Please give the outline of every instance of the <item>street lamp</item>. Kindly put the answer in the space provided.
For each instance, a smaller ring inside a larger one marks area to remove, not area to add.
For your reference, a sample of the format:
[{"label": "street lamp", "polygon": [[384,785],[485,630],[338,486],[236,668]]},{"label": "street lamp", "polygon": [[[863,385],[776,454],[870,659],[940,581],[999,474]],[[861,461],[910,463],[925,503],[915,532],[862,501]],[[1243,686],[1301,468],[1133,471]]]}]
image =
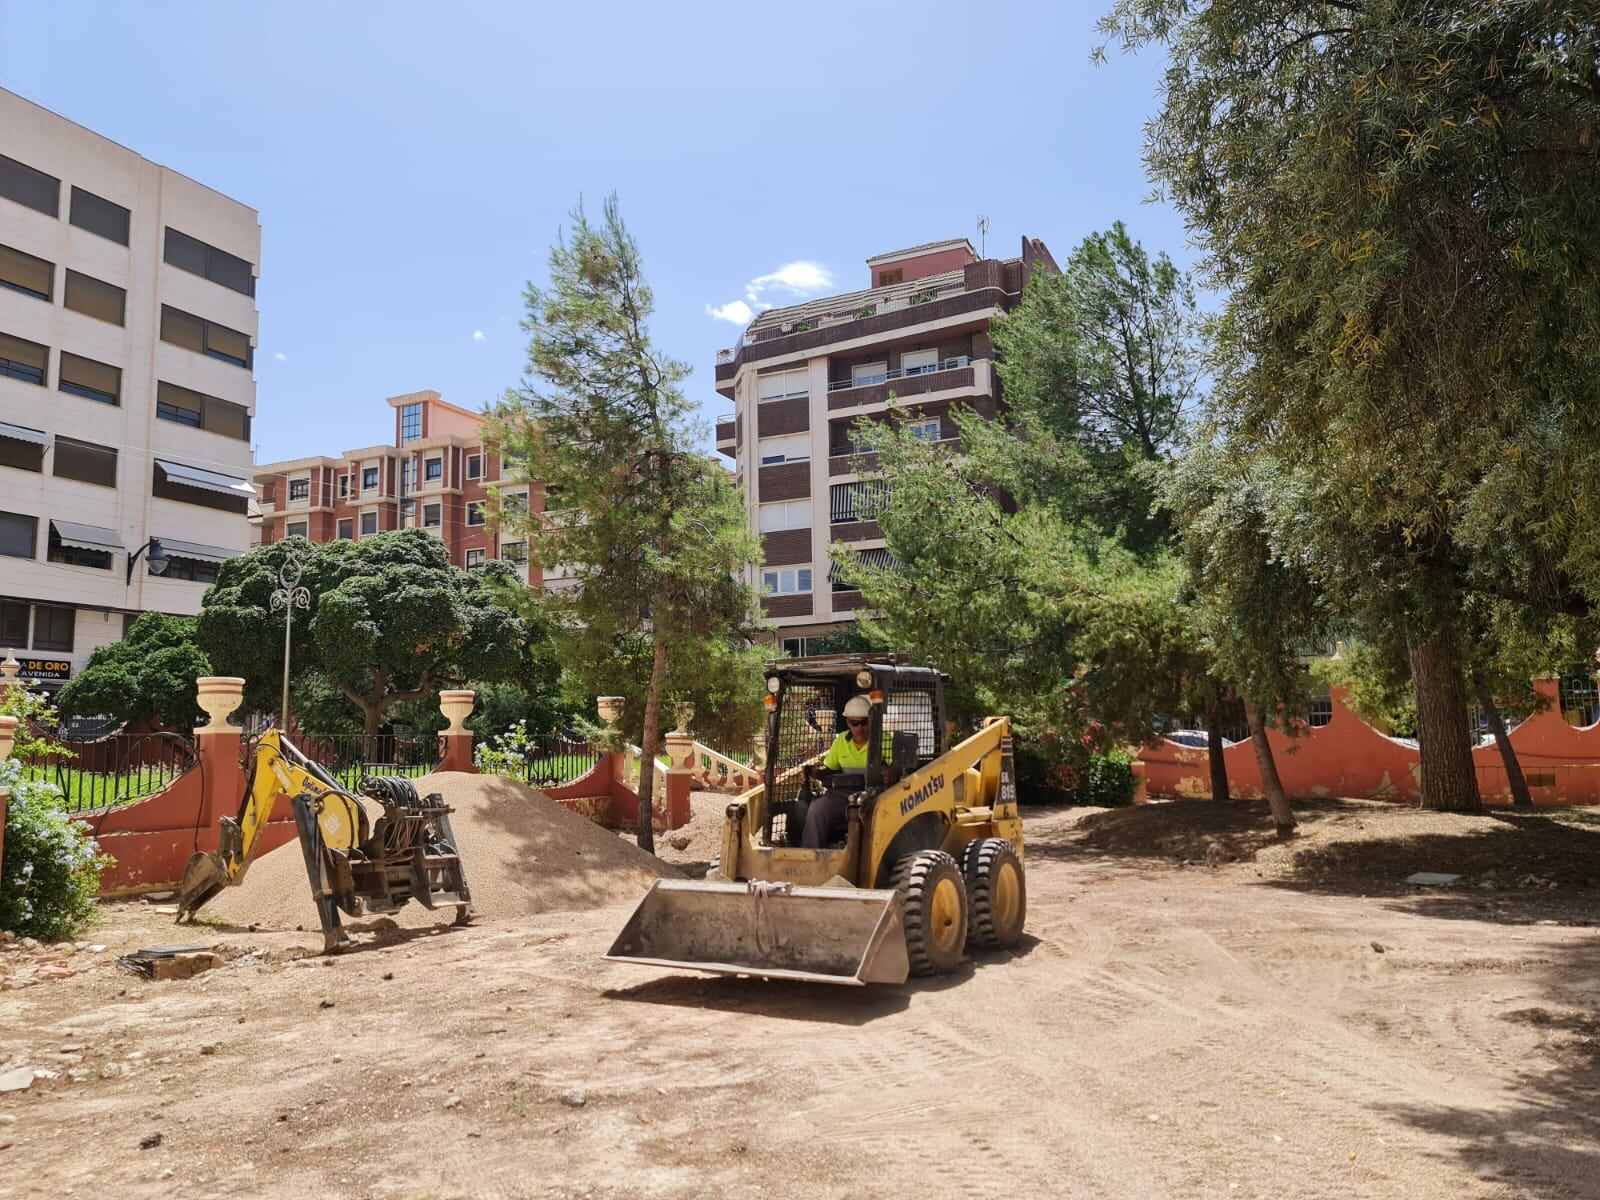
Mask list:
[{"label": "street lamp", "polygon": [[168,558],[159,539],[151,537],[146,544],[130,555],[127,568],[127,583],[131,584],[132,575],[138,559],[148,551],[147,563],[150,573],[158,577],[164,574],[168,564]]}]

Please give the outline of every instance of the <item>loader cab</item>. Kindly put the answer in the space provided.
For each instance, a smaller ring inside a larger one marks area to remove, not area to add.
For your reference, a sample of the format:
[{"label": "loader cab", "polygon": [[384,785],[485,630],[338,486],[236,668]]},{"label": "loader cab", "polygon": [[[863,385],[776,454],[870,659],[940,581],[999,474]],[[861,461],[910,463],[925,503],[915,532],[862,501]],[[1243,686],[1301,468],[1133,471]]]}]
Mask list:
[{"label": "loader cab", "polygon": [[854,696],[866,694],[872,703],[866,769],[843,780],[845,785],[873,797],[885,785],[889,767],[902,776],[935,759],[945,750],[944,676],[928,666],[914,666],[898,657],[849,655],[784,660],[770,664],[766,672],[767,712],[764,795],[773,801],[764,806],[763,833],[767,845],[793,844],[787,821],[795,810],[785,802],[800,786],[803,765],[821,757],[846,726],[842,715],[845,704]]}]

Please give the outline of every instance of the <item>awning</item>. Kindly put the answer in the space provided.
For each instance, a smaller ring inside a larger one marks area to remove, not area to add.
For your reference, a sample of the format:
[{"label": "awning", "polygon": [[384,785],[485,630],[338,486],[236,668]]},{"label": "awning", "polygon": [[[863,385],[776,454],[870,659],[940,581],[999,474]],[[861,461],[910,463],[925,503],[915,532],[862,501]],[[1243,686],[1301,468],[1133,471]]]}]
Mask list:
[{"label": "awning", "polygon": [[156,466],[164,472],[169,482],[250,500],[256,496],[253,486],[245,479],[164,460],[155,459]]},{"label": "awning", "polygon": [[0,422],[0,436],[13,440],[48,447],[51,443],[52,439],[49,433],[22,426],[4,422]]},{"label": "awning", "polygon": [[159,541],[165,555],[207,562],[221,563],[233,557],[241,555],[243,551],[187,542],[159,536],[155,540]]},{"label": "awning", "polygon": [[123,551],[125,547],[119,535],[113,530],[71,522],[52,520],[50,524],[58,540],[65,546],[96,551]]},{"label": "awning", "polygon": [[[886,571],[895,567],[895,562],[887,548],[871,548],[858,551],[857,560],[880,571]],[[829,575],[829,582],[840,582],[840,565],[835,563],[830,566]]]}]

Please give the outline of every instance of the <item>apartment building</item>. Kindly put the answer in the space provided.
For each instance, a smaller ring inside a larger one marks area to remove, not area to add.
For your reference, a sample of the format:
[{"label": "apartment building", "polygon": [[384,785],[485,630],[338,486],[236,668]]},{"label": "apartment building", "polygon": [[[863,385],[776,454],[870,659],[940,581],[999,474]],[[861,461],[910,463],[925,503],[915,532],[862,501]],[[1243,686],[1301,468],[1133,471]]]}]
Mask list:
[{"label": "apartment building", "polygon": [[862,604],[861,594],[840,583],[827,553],[830,541],[848,542],[861,557],[886,560],[882,531],[870,517],[870,503],[878,488],[868,459],[858,455],[862,425],[885,415],[892,396],[905,410],[913,435],[952,446],[959,444],[950,412],[962,406],[992,418],[1001,403],[989,335],[990,320],[1017,304],[1033,269],[1058,270],[1044,243],[1024,237],[1018,258],[980,258],[966,238],[927,243],[867,259],[870,288],[762,312],[751,322],[736,346],[718,353],[715,388],[735,405],[733,417],[716,422],[717,449],[734,460],[753,528],[760,533],[766,563],[755,580],[784,650],[807,653],[809,639],[846,627]]},{"label": "apartment building", "polygon": [[195,614],[220,562],[247,549],[255,386],[252,369],[258,326],[255,296],[261,237],[256,211],[12,93],[0,89],[0,652],[14,650],[28,679],[50,691],[83,666],[94,648],[117,640],[139,611]]},{"label": "apartment building", "polygon": [[467,569],[481,566],[492,557],[515,564],[532,585],[542,581],[523,535],[493,529],[491,486],[499,490],[507,503],[540,506],[541,498],[527,487],[502,481],[500,459],[483,446],[484,416],[445,402],[437,391],[421,391],[387,398],[393,413],[393,441],[346,451],[339,457],[314,456],[256,466],[253,480],[260,493],[260,543],[269,544],[289,536],[303,536],[318,544],[408,528],[424,528],[443,539],[454,565]]}]

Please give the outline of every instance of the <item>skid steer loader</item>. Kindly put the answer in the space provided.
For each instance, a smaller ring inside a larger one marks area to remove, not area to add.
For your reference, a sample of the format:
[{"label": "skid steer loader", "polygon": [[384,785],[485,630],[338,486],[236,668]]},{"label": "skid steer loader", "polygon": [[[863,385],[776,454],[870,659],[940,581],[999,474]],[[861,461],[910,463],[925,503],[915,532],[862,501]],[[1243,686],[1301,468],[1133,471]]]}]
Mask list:
[{"label": "skid steer loader", "polygon": [[[726,811],[720,859],[704,882],[661,880],[645,896],[605,957],[615,961],[727,974],[843,984],[904,983],[908,976],[950,972],[961,962],[966,946],[1008,948],[1021,939],[1026,911],[1022,823],[1018,814],[1009,717],[990,717],[977,732],[947,746],[943,676],[930,667],[909,665],[896,657],[835,656],[782,661],[767,669],[766,759],[762,784],[734,800]],[[818,795],[817,767],[841,730],[840,714],[855,696],[871,703],[865,769],[834,773],[828,785],[848,790],[845,823],[820,850],[799,846],[808,808]]]},{"label": "skid steer loader", "polygon": [[242,883],[279,796],[289,796],[327,953],[350,944],[337,914],[391,913],[413,898],[429,909],[451,909],[458,926],[472,918],[470,895],[448,817],[452,810],[438,794],[419,796],[411,779],[367,776],[360,796],[346,789],[277,730],[268,729],[254,748],[245,793],[237,816],[221,818],[219,850],[194,854],[186,865],[179,891],[178,922],[184,921],[226,887]]}]

